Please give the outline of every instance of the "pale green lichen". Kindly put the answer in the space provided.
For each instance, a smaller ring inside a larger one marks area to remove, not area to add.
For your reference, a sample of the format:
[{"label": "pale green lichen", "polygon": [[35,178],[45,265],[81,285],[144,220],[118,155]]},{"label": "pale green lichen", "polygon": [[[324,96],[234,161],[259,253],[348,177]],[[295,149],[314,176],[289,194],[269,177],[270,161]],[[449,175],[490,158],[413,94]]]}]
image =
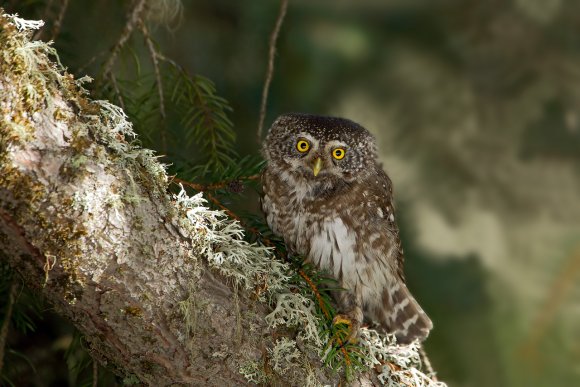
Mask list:
[{"label": "pale green lichen", "polygon": [[374,330],[364,328],[360,330],[359,343],[363,353],[366,364],[369,368],[379,366],[381,370],[378,376],[379,380],[386,386],[392,387],[408,385],[418,387],[446,387],[445,383],[433,380],[433,375],[428,375],[421,371],[422,367],[420,352],[420,343],[416,341],[408,345],[398,345],[393,335],[388,335],[380,334]]},{"label": "pale green lichen", "polygon": [[288,265],[276,259],[269,248],[255,244],[249,243],[243,239],[244,231],[239,222],[229,219],[223,211],[212,210],[204,206],[206,202],[201,193],[190,197],[183,189],[175,198],[176,204],[187,217],[179,222],[182,233],[190,238],[193,246],[200,254],[206,257],[210,266],[229,278],[246,290],[253,290],[259,286],[265,286],[267,291],[258,295],[261,301],[265,301],[265,295],[276,294],[286,288],[289,277],[289,270]]},{"label": "pale green lichen", "polygon": [[280,375],[284,375],[292,368],[296,366],[296,365],[303,356],[296,346],[296,341],[290,339],[286,337],[277,340],[273,348],[268,351],[270,355],[270,362],[274,371]]},{"label": "pale green lichen", "polygon": [[265,318],[271,328],[276,328],[282,326],[286,327],[297,328],[299,338],[317,348],[320,354],[328,339],[327,335],[323,337],[319,331],[319,323],[318,318],[315,313],[315,306],[313,301],[299,293],[290,293],[282,293],[277,296],[275,309]]},{"label": "pale green lichen", "polygon": [[40,20],[37,21],[33,20],[28,20],[18,17],[18,14],[7,14],[6,16],[12,20],[12,22],[16,27],[19,31],[34,30],[41,28],[44,24],[44,21]]},{"label": "pale green lichen", "polygon": [[96,125],[97,132],[101,135],[101,139],[105,140],[110,149],[123,156],[120,163],[135,162],[143,166],[150,176],[154,177],[156,182],[161,183],[164,188],[168,180],[165,165],[159,162],[158,158],[152,150],[143,148],[130,141],[125,141],[125,139],[133,139],[137,136],[133,129],[133,125],[129,120],[123,109],[107,101],[102,100],[94,101],[94,103],[99,106],[97,119],[102,121],[103,125]]},{"label": "pale green lichen", "polygon": [[243,365],[239,367],[240,374],[244,376],[249,382],[253,382],[257,384],[264,383],[268,382],[269,379],[267,374],[265,373],[263,364],[256,361],[249,361]]}]

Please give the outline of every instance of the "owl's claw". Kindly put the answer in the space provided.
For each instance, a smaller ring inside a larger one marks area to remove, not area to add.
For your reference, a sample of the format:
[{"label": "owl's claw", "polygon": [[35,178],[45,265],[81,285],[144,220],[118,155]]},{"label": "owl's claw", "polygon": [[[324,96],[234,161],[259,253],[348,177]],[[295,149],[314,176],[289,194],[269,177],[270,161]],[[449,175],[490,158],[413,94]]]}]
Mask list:
[{"label": "owl's claw", "polygon": [[344,324],[350,327],[352,325],[352,321],[347,315],[339,314],[334,317],[332,322],[333,326],[336,325],[340,324]]},{"label": "owl's claw", "polygon": [[348,326],[349,332],[347,337],[343,340],[343,344],[341,346],[345,345],[347,343],[355,344],[357,341],[358,332],[360,327],[360,322],[354,319],[347,315],[342,314],[338,314],[333,318],[332,325],[335,326],[339,324],[344,324]]}]

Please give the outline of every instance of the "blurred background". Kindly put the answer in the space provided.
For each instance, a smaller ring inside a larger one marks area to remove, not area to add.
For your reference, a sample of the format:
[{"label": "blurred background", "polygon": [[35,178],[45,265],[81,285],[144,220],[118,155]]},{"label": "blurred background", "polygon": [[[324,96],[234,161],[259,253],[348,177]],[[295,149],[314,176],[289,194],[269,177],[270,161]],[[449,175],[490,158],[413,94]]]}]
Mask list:
[{"label": "blurred background", "polygon": [[[276,62],[265,121],[266,129],[278,115],[287,112],[305,112],[346,117],[360,123],[377,136],[383,165],[393,181],[407,260],[406,271],[411,288],[436,325],[425,345],[440,378],[451,386],[580,386],[580,73],[580,2],[573,0],[356,0],[290,0],[277,45]],[[149,30],[160,52],[181,66],[189,74],[199,74],[214,82],[217,94],[230,103],[231,131],[236,134],[234,158],[260,154],[255,138],[268,57],[268,43],[281,3],[271,0],[238,1],[216,0],[172,1],[150,1]],[[108,0],[70,0],[54,43],[63,64],[78,77],[88,74],[99,82],[99,71],[123,30],[133,2]],[[74,337],[70,326],[44,310],[31,322],[36,332],[15,331],[8,342],[16,355],[7,354],[7,370],[13,360],[13,379],[36,385],[82,385],[82,380],[62,358]],[[168,138],[162,150],[156,126],[139,116],[148,100],[137,99],[126,107],[145,145],[165,155],[174,173],[193,169],[204,151],[194,142],[183,143],[183,125],[167,117]],[[137,94],[155,95],[155,75],[143,37],[135,35],[121,53],[115,69],[120,85]],[[0,6],[23,17],[37,19],[48,15],[47,26],[40,38],[49,39],[63,2],[48,0],[0,1]]]}]

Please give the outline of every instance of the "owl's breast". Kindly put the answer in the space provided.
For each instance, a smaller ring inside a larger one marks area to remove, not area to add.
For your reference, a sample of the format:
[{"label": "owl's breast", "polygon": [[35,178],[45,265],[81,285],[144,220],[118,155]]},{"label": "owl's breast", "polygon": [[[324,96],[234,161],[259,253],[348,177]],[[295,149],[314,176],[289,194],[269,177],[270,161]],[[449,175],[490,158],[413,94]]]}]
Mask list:
[{"label": "owl's breast", "polygon": [[321,232],[322,223],[327,216],[331,216],[332,206],[325,205],[321,200],[313,195],[315,187],[305,182],[296,180],[291,176],[276,174],[266,169],[263,175],[263,186],[262,209],[265,214],[267,223],[274,233],[284,238],[286,245],[292,250],[307,257],[310,249],[310,240],[314,234]]},{"label": "owl's breast", "polygon": [[269,173],[267,169],[263,177],[264,195],[262,199],[262,206],[268,224],[274,233],[282,237],[289,249],[303,256],[320,269],[327,271],[345,287],[354,287],[354,283],[363,271],[380,270],[381,260],[388,256],[389,247],[385,245],[387,241],[385,233],[379,232],[380,225],[376,224],[375,218],[369,214],[376,214],[378,209],[369,207],[364,194],[365,186],[355,185],[346,190],[320,195],[315,187],[297,182],[291,184],[278,174]]},{"label": "owl's breast", "polygon": [[304,246],[309,260],[320,268],[328,271],[343,284],[346,279],[352,278],[351,274],[356,271],[355,264],[359,253],[357,244],[356,235],[353,231],[340,216],[329,216],[318,220],[310,230],[310,234]]}]

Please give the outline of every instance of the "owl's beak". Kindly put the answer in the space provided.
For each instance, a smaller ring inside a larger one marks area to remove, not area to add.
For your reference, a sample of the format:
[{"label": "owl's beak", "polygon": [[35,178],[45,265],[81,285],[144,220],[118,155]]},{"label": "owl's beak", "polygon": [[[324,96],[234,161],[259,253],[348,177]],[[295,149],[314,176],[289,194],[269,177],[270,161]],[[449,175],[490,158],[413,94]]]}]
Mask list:
[{"label": "owl's beak", "polygon": [[315,177],[318,175],[321,170],[323,166],[322,158],[318,157],[314,159],[312,169],[313,169],[313,173]]}]

